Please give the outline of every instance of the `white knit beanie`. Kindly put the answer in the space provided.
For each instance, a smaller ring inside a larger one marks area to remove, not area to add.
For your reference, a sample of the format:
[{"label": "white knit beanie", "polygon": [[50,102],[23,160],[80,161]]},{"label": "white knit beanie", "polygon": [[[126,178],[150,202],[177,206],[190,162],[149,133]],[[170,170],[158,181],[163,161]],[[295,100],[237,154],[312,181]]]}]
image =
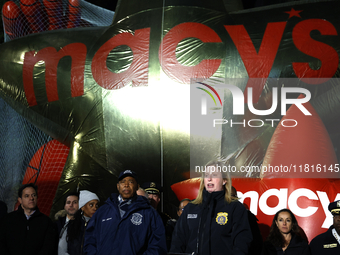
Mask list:
[{"label": "white knit beanie", "polygon": [[95,199],[99,201],[100,201],[97,195],[96,194],[91,192],[87,190],[82,190],[80,191],[79,200],[79,209],[83,207],[84,205],[90,201]]}]

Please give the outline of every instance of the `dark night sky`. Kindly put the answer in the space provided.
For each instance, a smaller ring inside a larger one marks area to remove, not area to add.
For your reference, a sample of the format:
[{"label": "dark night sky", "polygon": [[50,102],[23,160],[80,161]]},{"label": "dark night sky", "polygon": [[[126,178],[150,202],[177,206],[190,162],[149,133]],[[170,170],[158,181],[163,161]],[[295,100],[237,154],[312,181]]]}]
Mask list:
[{"label": "dark night sky", "polygon": [[[290,1],[296,1],[294,0],[242,0],[244,8],[245,9],[247,9],[252,8],[256,6],[260,6],[278,3]],[[115,11],[115,10],[118,0],[86,0],[91,3],[109,10]],[[3,43],[3,33],[2,18],[0,21],[0,44]],[[2,7],[3,5],[7,0],[0,0],[0,6]]]},{"label": "dark night sky", "polygon": [[[296,0],[242,0],[243,5],[244,9],[246,9],[263,6],[281,3],[289,2],[294,1],[298,1]],[[86,1],[101,7],[105,8],[109,10],[115,11],[115,10],[117,3],[118,0],[86,0]]]}]

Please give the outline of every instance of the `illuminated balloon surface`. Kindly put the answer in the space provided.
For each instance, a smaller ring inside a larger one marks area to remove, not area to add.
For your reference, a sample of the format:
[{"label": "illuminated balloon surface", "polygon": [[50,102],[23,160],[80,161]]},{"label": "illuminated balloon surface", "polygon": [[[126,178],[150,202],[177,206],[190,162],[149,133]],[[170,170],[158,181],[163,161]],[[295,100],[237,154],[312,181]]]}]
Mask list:
[{"label": "illuminated balloon surface", "polygon": [[[194,157],[201,166],[217,155],[228,158],[233,165],[259,165],[263,160],[271,137],[278,123],[252,127],[254,120],[281,119],[282,115],[279,108],[266,116],[257,116],[245,105],[244,114],[234,116],[231,94],[224,94],[220,109],[209,108],[209,111],[217,112],[220,117],[247,125],[221,125],[219,138],[193,136],[192,111],[199,110],[201,106],[190,105],[190,94],[197,80],[211,86],[232,79],[244,93],[246,100],[251,87],[254,107],[259,110],[270,109],[273,99],[272,89],[292,86],[307,89],[311,94],[311,103],[321,118],[334,144],[338,144],[338,128],[333,128],[339,124],[339,84],[337,80],[340,48],[337,31],[340,27],[337,10],[340,6],[338,1],[275,6],[251,10],[228,13],[222,1],[184,1],[130,1],[119,1],[111,27],[96,27],[59,30],[31,35],[0,45],[0,95],[17,111],[51,136],[71,148],[54,202],[55,209],[62,207],[63,195],[69,190],[77,187],[89,189],[95,192],[104,200],[114,189],[118,173],[125,169],[134,169],[144,178],[161,178],[170,195],[169,185],[184,180],[183,175],[190,170],[190,151],[195,153]],[[282,83],[281,78],[296,78],[299,82],[292,85]],[[271,78],[276,82],[266,82],[266,78]],[[239,77],[246,80],[239,83]]]}]

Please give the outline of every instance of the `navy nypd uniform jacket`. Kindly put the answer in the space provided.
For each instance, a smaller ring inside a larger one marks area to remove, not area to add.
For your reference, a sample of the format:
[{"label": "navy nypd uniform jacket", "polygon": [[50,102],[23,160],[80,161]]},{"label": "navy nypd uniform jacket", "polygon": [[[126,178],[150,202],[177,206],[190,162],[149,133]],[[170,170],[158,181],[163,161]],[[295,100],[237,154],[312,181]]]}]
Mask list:
[{"label": "navy nypd uniform jacket", "polygon": [[234,201],[228,204],[224,199],[225,192],[221,191],[209,193],[204,188],[203,195],[203,203],[199,205],[190,203],[186,206],[176,225],[173,235],[170,252],[189,253],[195,252],[201,255],[217,255],[222,254],[239,255],[248,254],[248,248],[252,240],[252,236],[248,220],[247,212],[245,208],[239,201]]},{"label": "navy nypd uniform jacket", "polygon": [[152,208],[145,197],[141,196],[135,196],[132,203],[129,206],[122,219],[118,206],[118,194],[112,194],[102,206],[98,209],[89,222],[86,229],[84,245],[84,254],[91,255],[109,255],[118,254],[122,255],[143,254],[166,254],[167,250],[164,226],[160,217],[156,210]]},{"label": "navy nypd uniform jacket", "polygon": [[311,254],[314,255],[339,255],[340,253],[340,246],[338,242],[335,238],[332,233],[333,226],[331,226],[326,232],[321,234],[317,236],[310,242],[310,246]]}]

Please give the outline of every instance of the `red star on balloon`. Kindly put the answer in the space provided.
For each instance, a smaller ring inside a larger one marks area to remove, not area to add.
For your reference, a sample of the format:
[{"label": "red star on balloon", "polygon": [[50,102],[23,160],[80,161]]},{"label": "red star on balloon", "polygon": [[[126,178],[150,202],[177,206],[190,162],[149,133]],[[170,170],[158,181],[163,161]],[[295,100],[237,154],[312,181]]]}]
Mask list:
[{"label": "red star on balloon", "polygon": [[294,17],[292,16],[296,16],[300,18],[302,17],[298,14],[303,11],[301,10],[296,10],[293,8],[292,7],[290,11],[288,11],[284,12],[289,14],[289,18]]}]

